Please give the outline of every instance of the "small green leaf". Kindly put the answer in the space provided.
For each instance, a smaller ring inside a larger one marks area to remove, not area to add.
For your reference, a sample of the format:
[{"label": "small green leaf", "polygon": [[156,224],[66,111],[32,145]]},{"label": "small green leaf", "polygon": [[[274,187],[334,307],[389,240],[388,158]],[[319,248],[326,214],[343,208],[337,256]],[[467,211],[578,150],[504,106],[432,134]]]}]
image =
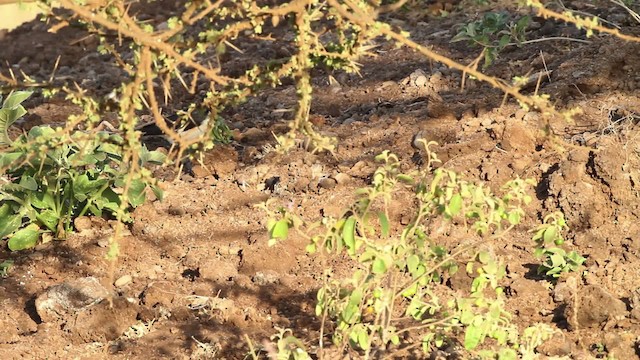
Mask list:
[{"label": "small green leaf", "polygon": [[382,237],[388,237],[390,232],[390,225],[387,217],[385,213],[381,212],[378,212],[378,215],[380,223],[382,235]]},{"label": "small green leaf", "polygon": [[1,239],[12,233],[19,228],[22,223],[22,217],[18,214],[14,214],[9,204],[5,203],[0,207],[0,239]]},{"label": "small green leaf", "polygon": [[2,107],[4,108],[13,109],[17,108],[23,102],[32,95],[33,92],[27,91],[14,91],[8,96],[4,102]]},{"label": "small green leaf", "polygon": [[25,175],[21,177],[19,185],[23,188],[30,191],[35,191],[38,189],[38,185],[36,181],[33,177]]},{"label": "small green leaf", "polygon": [[356,288],[350,295],[348,303],[342,312],[342,316],[345,322],[349,323],[353,323],[357,320],[359,313],[360,303],[362,299],[362,291]]},{"label": "small green leaf", "polygon": [[317,247],[315,243],[311,243],[306,246],[305,249],[309,254],[313,254],[317,252]]},{"label": "small green leaf", "polygon": [[464,340],[464,347],[468,350],[472,350],[476,348],[480,343],[484,335],[481,328],[472,323],[466,330]]},{"label": "small green leaf", "polygon": [[46,188],[46,191],[42,192],[34,192],[30,193],[29,199],[33,207],[40,209],[55,209],[56,207],[55,200],[53,194],[53,188]]},{"label": "small green leaf", "polygon": [[406,261],[407,263],[407,268],[410,274],[414,275],[415,278],[415,273],[417,272],[419,264],[420,264],[420,260],[418,256],[414,254],[413,254],[408,257]]},{"label": "small green leaf", "polygon": [[398,174],[396,177],[399,181],[406,184],[412,185],[414,184],[414,180],[411,176],[403,174]]},{"label": "small green leaf", "polygon": [[355,255],[356,248],[355,235],[355,231],[356,219],[352,216],[345,221],[343,228],[342,234],[344,243],[347,248],[350,255]]},{"label": "small green leaf", "polygon": [[8,246],[11,251],[17,251],[31,248],[35,246],[40,236],[39,232],[40,228],[35,224],[31,224],[24,228],[17,231],[10,237],[8,242]]},{"label": "small green leaf", "polygon": [[483,264],[488,264],[491,260],[491,255],[486,251],[480,251],[478,254],[478,260]]},{"label": "small green leaf", "polygon": [[131,181],[127,194],[127,197],[131,206],[135,208],[136,207],[143,204],[146,198],[145,193],[146,184],[140,179],[135,179]]},{"label": "small green leaf", "polygon": [[150,185],[150,187],[155,197],[160,201],[162,201],[164,197],[164,192],[159,186],[155,185]]},{"label": "small green leaf", "polygon": [[284,240],[287,238],[289,229],[289,224],[287,220],[285,219],[281,219],[275,223],[271,230],[271,238],[274,239],[279,239]]},{"label": "small green leaf", "polygon": [[511,225],[516,225],[520,223],[521,218],[520,213],[516,211],[511,211],[508,216],[508,220]]},{"label": "small green leaf", "polygon": [[387,269],[385,262],[381,257],[377,257],[373,262],[372,267],[372,272],[375,274],[382,274],[386,273]]},{"label": "small green leaf", "polygon": [[369,348],[369,336],[366,330],[362,329],[358,334],[358,343],[359,347],[363,350],[368,350]]},{"label": "small green leaf", "polygon": [[448,211],[451,216],[455,216],[459,214],[462,208],[462,204],[463,200],[461,195],[459,193],[455,193],[451,198],[448,205]]},{"label": "small green leaf", "polygon": [[505,46],[509,44],[510,36],[505,34],[505,35],[502,36],[499,41],[498,46],[499,49],[503,49]]},{"label": "small green leaf", "polygon": [[156,164],[163,164],[166,160],[166,155],[157,151],[149,151],[144,145],[140,153],[140,162],[144,165],[149,163]]},{"label": "small green leaf", "polygon": [[60,219],[57,213],[51,209],[47,209],[40,212],[35,217],[51,231],[56,232]]},{"label": "small green leaf", "polygon": [[17,162],[17,161],[22,155],[22,153],[18,152],[12,152],[10,153],[1,153],[0,156],[0,168],[6,169],[7,168],[13,167],[13,164]]},{"label": "small green leaf", "polygon": [[543,240],[546,243],[550,243],[555,240],[557,235],[557,231],[555,227],[554,226],[550,226],[544,231]]}]

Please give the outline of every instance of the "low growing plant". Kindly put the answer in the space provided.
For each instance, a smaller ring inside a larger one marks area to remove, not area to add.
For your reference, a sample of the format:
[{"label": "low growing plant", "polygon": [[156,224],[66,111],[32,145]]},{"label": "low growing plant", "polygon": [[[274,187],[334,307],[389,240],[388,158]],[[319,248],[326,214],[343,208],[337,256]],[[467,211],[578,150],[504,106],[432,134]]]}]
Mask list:
[{"label": "low growing plant", "polygon": [[[527,193],[532,181],[519,179],[510,181],[503,187],[504,196],[494,196],[487,187],[467,182],[453,171],[432,166],[440,160],[430,149],[435,143],[425,143],[427,162],[425,170],[402,173],[398,157],[386,151],[375,158],[383,165],[374,173],[371,185],[357,191],[359,198],[340,218],[324,217],[320,222],[307,226],[304,221],[282,207],[272,214],[267,224],[272,245],[287,237],[291,227],[310,241],[307,249],[310,253],[345,254],[356,263],[352,276],[337,279],[329,268],[325,275],[325,282],[317,294],[316,315],[322,319],[322,332],[329,331],[334,345],[341,349],[348,347],[361,352],[365,358],[381,356],[391,349],[399,347],[408,332],[421,340],[403,344],[408,348],[420,346],[426,354],[444,344],[460,332],[464,332],[464,346],[470,352],[484,358],[516,359],[531,342],[527,337],[521,337],[504,306],[505,295],[500,283],[505,273],[504,263],[493,254],[491,243],[503,238],[526,215],[523,207],[532,200]],[[411,220],[405,225],[393,224],[389,216],[389,206],[394,200],[394,193],[409,189],[413,194],[416,207]],[[464,268],[474,279],[468,296],[446,296],[436,290],[464,264]],[[465,237],[472,239],[455,246],[451,245],[441,220],[462,231]],[[493,339],[498,346],[495,350],[477,350],[488,339]]]},{"label": "low growing plant", "polygon": [[562,234],[568,228],[563,213],[559,212],[555,212],[548,215],[543,219],[543,223],[535,230],[536,234],[532,238],[536,244],[536,248],[534,252],[535,257],[542,258],[542,263],[538,268],[537,272],[553,278],[557,278],[563,273],[577,271],[586,259],[576,252],[572,251],[568,252],[561,248],[555,246],[547,247],[549,245],[564,245],[564,238]]},{"label": "low growing plant", "polygon": [[512,42],[518,45],[525,41],[525,31],[531,20],[529,16],[523,16],[514,22],[509,20],[508,13],[489,12],[484,15],[482,19],[465,24],[451,41],[453,42],[466,41],[473,45],[481,46],[484,50],[484,68],[490,66],[496,59],[499,53]]},{"label": "low growing plant", "polygon": [[[0,166],[3,182],[0,186],[0,238],[8,237],[9,250],[21,250],[35,246],[42,233],[50,233],[59,238],[64,238],[66,233],[72,230],[73,219],[88,214],[100,216],[110,214],[115,215],[119,210],[122,202],[126,202],[128,209],[144,203],[146,188],[150,187],[161,198],[161,192],[150,179],[149,171],[141,168],[149,163],[162,164],[165,159],[163,154],[142,147],[137,157],[140,170],[137,174],[130,175],[131,166],[123,161],[123,138],[119,135],[100,131],[92,133],[77,131],[70,134],[45,126],[37,126],[12,141],[7,134],[7,129],[26,112],[20,103],[27,99],[30,93],[24,92],[15,92],[7,97],[0,112],[0,125],[3,135],[2,144],[5,149],[0,155]],[[131,220],[126,213],[123,220]]]}]

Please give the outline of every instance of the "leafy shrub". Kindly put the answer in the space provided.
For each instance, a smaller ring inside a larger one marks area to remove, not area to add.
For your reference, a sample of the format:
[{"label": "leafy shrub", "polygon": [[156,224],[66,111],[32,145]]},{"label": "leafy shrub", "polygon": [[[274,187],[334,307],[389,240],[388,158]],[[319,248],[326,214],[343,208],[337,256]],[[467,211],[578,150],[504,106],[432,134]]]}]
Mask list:
[{"label": "leafy shrub", "polygon": [[[325,283],[317,294],[316,315],[329,325],[334,345],[342,349],[347,346],[365,353],[365,357],[382,354],[400,344],[406,332],[421,334],[421,341],[407,346],[422,346],[425,353],[444,344],[450,336],[463,329],[465,349],[474,351],[489,338],[496,340],[499,351],[477,351],[487,357],[499,354],[502,359],[513,359],[527,351],[534,353],[524,343],[504,306],[504,292],[499,284],[505,273],[504,263],[492,253],[490,245],[483,245],[502,238],[526,215],[523,207],[533,199],[526,193],[533,181],[518,179],[508,182],[503,188],[505,194],[501,197],[494,196],[485,186],[468,183],[451,170],[432,168],[439,159],[429,149],[434,143],[426,144],[428,164],[421,172],[401,173],[397,156],[385,151],[375,159],[383,163],[374,174],[371,186],[357,190],[359,198],[339,219],[324,217],[320,223],[305,225],[304,221],[282,208],[272,214],[267,224],[273,244],[288,236],[288,228],[292,227],[309,240],[308,251],[348,255],[357,265],[350,277],[337,279],[327,270]],[[394,193],[403,188],[411,190],[417,205],[413,217],[406,226],[391,223],[388,212]],[[474,278],[469,295],[449,299],[436,291],[436,287],[458,271],[462,262],[465,270]],[[452,248],[440,242],[446,238],[436,232],[441,220],[455,223],[471,240]],[[541,338],[547,338],[551,329],[538,327]]]},{"label": "leafy shrub", "polygon": [[564,218],[564,214],[560,212],[555,212],[544,217],[543,222],[535,231],[536,233],[532,239],[537,245],[534,253],[536,257],[544,259],[542,263],[538,268],[538,274],[543,274],[557,279],[562,273],[577,271],[586,259],[574,251],[567,252],[563,249],[556,247],[545,247],[548,245],[564,245],[564,239],[562,234],[568,227]]},{"label": "leafy shrub", "polygon": [[[46,126],[37,126],[13,141],[7,136],[7,129],[26,112],[21,104],[31,93],[15,92],[6,99],[0,111],[3,141],[6,148],[0,155],[0,168],[4,169],[3,178],[4,182],[0,187],[0,238],[9,237],[8,245],[11,250],[21,250],[35,246],[42,232],[53,233],[56,237],[63,238],[67,232],[72,230],[73,218],[87,214],[100,216],[108,214],[115,215],[124,207],[123,220],[130,220],[126,209],[144,203],[146,187],[150,186],[160,198],[161,192],[149,179],[148,171],[141,170],[134,176],[129,176],[132,166],[123,161],[122,145],[124,140],[121,136],[105,132],[85,133],[77,131],[69,135]],[[163,154],[142,147],[136,165],[139,169],[150,163],[162,164],[165,159]]]},{"label": "leafy shrub", "polygon": [[484,52],[484,62],[483,67],[485,68],[492,64],[498,56],[499,53],[513,41],[519,46],[525,39],[525,31],[531,20],[529,16],[522,16],[515,22],[509,22],[509,15],[505,13],[498,13],[490,12],[485,14],[482,19],[465,24],[451,41],[453,42],[466,41],[473,45],[482,47]]}]

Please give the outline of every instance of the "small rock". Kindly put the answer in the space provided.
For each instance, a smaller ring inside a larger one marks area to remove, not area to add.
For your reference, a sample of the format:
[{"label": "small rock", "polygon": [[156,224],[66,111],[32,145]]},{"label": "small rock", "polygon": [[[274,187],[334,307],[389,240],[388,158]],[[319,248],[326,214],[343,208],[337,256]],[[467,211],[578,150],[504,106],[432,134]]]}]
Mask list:
[{"label": "small rock", "polygon": [[502,147],[507,151],[520,151],[529,154],[535,152],[536,142],[535,136],[531,128],[527,127],[522,121],[508,121],[505,127],[502,140]]},{"label": "small rock", "polygon": [[575,345],[566,335],[561,332],[557,332],[549,339],[537,347],[536,350],[541,354],[552,357],[563,357],[575,353]]},{"label": "small rock", "polygon": [[264,131],[254,127],[250,128],[249,128],[242,134],[241,141],[244,143],[250,144],[254,144],[262,141],[267,139],[269,135]]},{"label": "small rock", "polygon": [[86,230],[90,230],[92,226],[92,222],[90,218],[87,216],[79,216],[81,217],[77,217],[74,221],[74,225],[77,231],[81,232]]},{"label": "small rock", "polygon": [[119,278],[114,282],[114,286],[119,287],[117,288],[122,287],[132,282],[132,276],[130,275],[124,275]]},{"label": "small rock", "polygon": [[207,168],[200,165],[195,165],[192,169],[192,171],[196,178],[199,179],[205,178],[209,176],[211,176],[211,170]]},{"label": "small rock", "polygon": [[443,76],[442,72],[438,71],[436,71],[431,76],[430,75],[429,82],[432,86],[437,88],[438,87],[442,84],[443,80]]},{"label": "small rock", "polygon": [[572,289],[570,285],[565,282],[561,282],[563,283],[559,283],[554,287],[553,294],[553,299],[554,301],[559,303],[567,301],[572,298],[574,291],[575,293],[575,289]]},{"label": "small rock", "polygon": [[160,23],[157,26],[157,30],[160,31],[165,31],[169,29],[169,27],[168,22],[165,21]]},{"label": "small rock", "polygon": [[172,205],[167,209],[168,214],[175,216],[181,216],[185,214],[185,209],[179,206]]},{"label": "small rock", "polygon": [[110,241],[109,240],[107,237],[105,237],[98,240],[97,243],[98,246],[103,248],[109,246]]},{"label": "small rock", "polygon": [[337,183],[337,184],[342,185],[349,183],[351,180],[351,176],[345,173],[339,173],[334,176],[334,177]]},{"label": "small rock", "polygon": [[44,255],[43,254],[39,252],[37,252],[30,254],[29,257],[32,260],[37,261],[41,261],[44,257]]},{"label": "small rock", "polygon": [[55,321],[68,315],[79,312],[99,303],[105,298],[109,296],[109,291],[101,285],[99,281],[94,277],[86,277],[72,280],[53,286],[35,299],[35,306],[38,314],[43,322],[48,322]]},{"label": "small rock", "polygon": [[39,251],[44,251],[49,250],[52,248],[52,244],[49,242],[45,243],[42,243],[35,246],[34,250]]},{"label": "small rock", "polygon": [[527,113],[527,111],[523,109],[519,109],[515,112],[514,116],[516,120],[523,120],[525,116]]},{"label": "small rock", "polygon": [[326,189],[330,189],[334,188],[337,184],[337,183],[336,179],[328,177],[323,177],[325,178],[320,179],[318,183],[319,186]]},{"label": "small rock", "polygon": [[522,120],[526,123],[532,125],[538,125],[541,119],[541,114],[538,112],[533,111],[529,111],[523,115]]},{"label": "small rock", "polygon": [[256,274],[251,279],[253,283],[260,286],[264,286],[266,285],[279,283],[280,279],[279,278],[279,274],[273,271],[266,271],[264,272],[256,272]]},{"label": "small rock", "polygon": [[423,75],[420,75],[415,79],[414,84],[418,87],[423,87],[426,85],[427,81],[427,77]]},{"label": "small rock", "polygon": [[[426,73],[421,69],[417,69],[409,75],[408,84],[412,85],[413,86],[420,87],[424,86],[427,82],[428,81]],[[402,82],[405,84],[406,80]]]}]

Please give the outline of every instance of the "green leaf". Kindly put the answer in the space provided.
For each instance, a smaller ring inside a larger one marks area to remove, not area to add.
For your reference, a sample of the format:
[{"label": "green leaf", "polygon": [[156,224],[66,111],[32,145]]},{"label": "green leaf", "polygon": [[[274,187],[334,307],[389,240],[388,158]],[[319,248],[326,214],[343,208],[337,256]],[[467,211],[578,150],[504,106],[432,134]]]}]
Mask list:
[{"label": "green leaf", "polygon": [[377,257],[373,262],[372,267],[372,272],[379,275],[387,272],[387,266],[385,262],[381,257]]},{"label": "green leaf", "polygon": [[317,245],[315,243],[311,243],[306,246],[305,249],[309,254],[313,254],[317,252]]},{"label": "green leaf", "polygon": [[271,230],[271,236],[269,236],[273,239],[279,239],[284,240],[287,238],[289,229],[289,224],[287,220],[285,219],[281,219],[275,223]]},{"label": "green leaf", "polygon": [[[111,211],[114,215],[118,211],[120,204],[120,196],[114,192],[112,188],[108,188],[102,192],[102,196],[94,200],[93,203],[100,212],[104,209]],[[92,209],[92,213],[95,215],[101,215],[94,212]]]},{"label": "green leaf", "polygon": [[521,217],[520,213],[516,211],[511,211],[508,216],[508,220],[511,225],[516,225],[520,223]]},{"label": "green leaf", "polygon": [[29,200],[32,206],[39,209],[56,209],[55,199],[52,193],[53,189],[49,188],[44,191],[34,192],[30,193]]},{"label": "green leaf", "polygon": [[163,200],[164,194],[163,190],[158,186],[156,185],[150,185],[150,187],[153,193],[158,200],[161,201]]},{"label": "green leaf", "polygon": [[472,350],[476,348],[480,343],[484,335],[481,327],[471,323],[466,330],[464,340],[464,347],[468,350]]},{"label": "green leaf", "polygon": [[482,264],[486,264],[490,263],[492,259],[490,253],[486,251],[480,251],[478,254],[478,259]]},{"label": "green leaf", "polygon": [[407,289],[403,291],[401,295],[404,297],[408,298],[411,297],[417,293],[418,287],[418,283],[415,283],[407,288]]},{"label": "green leaf", "polygon": [[81,174],[73,179],[72,189],[74,196],[76,200],[82,202],[86,200],[91,194],[92,190],[97,188],[93,182],[89,178],[87,174]]},{"label": "green leaf", "polygon": [[149,164],[147,163],[159,164],[163,164],[166,160],[166,155],[157,151],[150,151],[145,147],[147,146],[143,146],[140,152],[139,158],[142,165]]},{"label": "green leaf", "polygon": [[390,232],[390,226],[389,221],[385,213],[381,212],[378,212],[378,216],[380,223],[382,235],[382,237],[388,237]]},{"label": "green leaf", "polygon": [[398,174],[396,177],[399,181],[406,184],[412,185],[414,184],[414,180],[411,176],[403,174]]},{"label": "green leaf", "polygon": [[9,153],[4,153],[0,154],[0,168],[13,168],[13,163],[14,165],[17,161],[23,154],[19,152],[13,152]]},{"label": "green leaf", "polygon": [[47,209],[38,213],[35,217],[41,222],[51,231],[56,232],[58,224],[60,219],[57,213],[51,209]]},{"label": "green leaf", "polygon": [[356,219],[352,216],[345,221],[343,228],[342,234],[344,243],[347,248],[349,255],[355,255],[356,248],[355,237],[355,231]]},{"label": "green leaf", "polygon": [[554,226],[550,226],[544,231],[543,240],[546,243],[550,243],[556,239],[557,234],[557,230]]},{"label": "green leaf", "polygon": [[362,299],[362,291],[356,288],[350,295],[348,303],[345,307],[342,313],[342,316],[345,322],[349,323],[353,323],[357,320],[359,313],[360,303]]},{"label": "green leaf", "polygon": [[140,179],[132,180],[128,189],[127,195],[130,205],[135,208],[136,207],[143,204],[146,198],[145,193],[146,184]]},{"label": "green leaf", "polygon": [[463,201],[462,196],[458,193],[457,193],[452,196],[450,200],[447,208],[451,216],[455,216],[459,214],[462,208],[462,205]]},{"label": "green leaf", "polygon": [[506,348],[501,348],[498,353],[498,360],[514,360],[518,359],[517,353],[514,349]]},{"label": "green leaf", "polygon": [[12,233],[19,228],[22,223],[22,217],[18,214],[14,214],[9,204],[5,203],[0,207],[0,239],[1,239]]},{"label": "green leaf", "polygon": [[28,91],[14,91],[6,98],[3,104],[3,108],[14,109],[20,106],[21,103],[23,102],[32,95],[32,92]]},{"label": "green leaf", "polygon": [[367,329],[363,329],[358,332],[358,343],[359,347],[363,350],[368,350],[369,348],[369,336],[366,330]]},{"label": "green leaf", "polygon": [[498,46],[499,49],[503,49],[509,42],[510,38],[510,36],[505,34],[505,35],[502,36],[499,41]]},{"label": "green leaf", "polygon": [[8,242],[8,246],[11,251],[17,251],[31,248],[35,246],[40,236],[39,232],[40,228],[35,224],[31,224],[26,227],[15,232],[12,237],[10,237]]},{"label": "green leaf", "polygon": [[408,257],[406,261],[407,265],[407,268],[410,274],[412,274],[415,278],[415,273],[417,272],[419,264],[420,264],[420,260],[418,256],[414,254],[413,254]]},{"label": "green leaf", "polygon": [[19,185],[23,188],[30,191],[35,191],[38,189],[38,185],[36,181],[33,177],[25,175],[21,177]]}]

